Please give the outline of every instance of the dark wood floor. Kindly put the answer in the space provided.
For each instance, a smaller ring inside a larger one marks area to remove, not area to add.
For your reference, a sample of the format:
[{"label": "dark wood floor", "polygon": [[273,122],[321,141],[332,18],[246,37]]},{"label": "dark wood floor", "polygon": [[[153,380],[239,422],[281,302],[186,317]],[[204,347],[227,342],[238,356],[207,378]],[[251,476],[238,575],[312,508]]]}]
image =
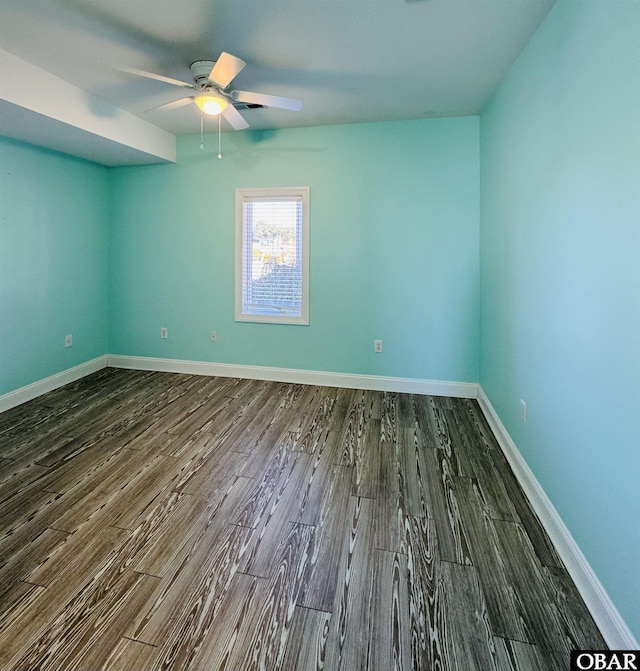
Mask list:
[{"label": "dark wood floor", "polygon": [[107,369],[0,415],[0,669],[23,670],[202,671],[407,669],[477,671],[567,671],[570,649],[606,647],[578,593],[517,484],[475,401],[242,380]]}]

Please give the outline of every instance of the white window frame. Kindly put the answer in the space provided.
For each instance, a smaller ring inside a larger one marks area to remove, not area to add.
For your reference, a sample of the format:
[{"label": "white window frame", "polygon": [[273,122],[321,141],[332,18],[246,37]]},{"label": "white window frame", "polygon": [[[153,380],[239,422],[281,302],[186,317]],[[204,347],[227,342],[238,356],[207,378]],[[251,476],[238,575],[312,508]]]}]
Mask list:
[{"label": "white window frame", "polygon": [[[267,188],[236,188],[235,234],[235,320],[245,322],[309,325],[309,187],[269,187]],[[258,314],[243,310],[243,281],[245,270],[243,266],[245,240],[244,236],[243,205],[248,200],[267,200],[271,198],[275,199],[290,198],[301,198],[302,206],[302,304],[301,315]]]}]

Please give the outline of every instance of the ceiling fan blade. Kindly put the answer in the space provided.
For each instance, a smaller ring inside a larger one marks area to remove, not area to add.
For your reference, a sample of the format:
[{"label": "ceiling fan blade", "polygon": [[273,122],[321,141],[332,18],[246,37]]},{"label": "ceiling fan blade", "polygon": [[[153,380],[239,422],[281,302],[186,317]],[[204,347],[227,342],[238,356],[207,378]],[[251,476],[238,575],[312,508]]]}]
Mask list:
[{"label": "ceiling fan blade", "polygon": [[277,96],[253,92],[235,90],[231,92],[232,98],[237,101],[252,104],[257,104],[269,107],[294,111],[300,111],[302,105],[302,101],[296,99]]},{"label": "ceiling fan blade", "polygon": [[240,130],[245,129],[249,127],[249,125],[244,118],[232,104],[229,104],[222,113],[224,117],[230,124],[235,130]]},{"label": "ceiling fan blade", "polygon": [[145,113],[161,109],[165,110],[169,110],[178,108],[184,106],[188,104],[193,103],[194,99],[193,97],[186,97],[173,101],[157,106],[145,110]]},{"label": "ceiling fan blade", "polygon": [[126,73],[170,84],[176,86],[188,88],[194,88],[194,86],[190,83],[168,77],[145,71],[133,68],[121,68],[120,71]]},{"label": "ceiling fan blade", "polygon": [[245,66],[245,61],[226,52],[222,52],[211,71],[209,79],[223,89],[227,87],[230,83]]}]

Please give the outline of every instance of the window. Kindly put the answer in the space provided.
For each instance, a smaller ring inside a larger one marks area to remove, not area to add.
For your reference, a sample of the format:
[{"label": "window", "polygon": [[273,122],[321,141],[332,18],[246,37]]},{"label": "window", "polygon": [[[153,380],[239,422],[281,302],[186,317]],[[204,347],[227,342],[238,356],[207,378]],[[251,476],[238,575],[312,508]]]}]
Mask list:
[{"label": "window", "polygon": [[293,187],[289,188],[236,189],[236,297],[235,318],[239,321],[303,324],[309,324],[308,280],[309,187]]}]

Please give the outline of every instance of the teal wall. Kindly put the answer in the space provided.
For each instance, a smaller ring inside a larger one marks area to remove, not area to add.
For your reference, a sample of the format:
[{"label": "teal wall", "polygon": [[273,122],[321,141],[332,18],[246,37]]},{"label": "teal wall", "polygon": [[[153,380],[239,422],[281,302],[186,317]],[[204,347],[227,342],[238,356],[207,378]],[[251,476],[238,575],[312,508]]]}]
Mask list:
[{"label": "teal wall", "polygon": [[[640,67],[640,2],[560,2],[554,7],[481,117],[481,384],[509,432],[636,637],[640,638]],[[527,401],[527,424],[519,420],[519,399]]]},{"label": "teal wall", "polygon": [[[0,395],[27,385],[107,353],[108,210],[109,188],[107,169],[59,154],[0,138]],[[66,334],[73,335],[73,346],[65,349],[64,340]]]},{"label": "teal wall", "polygon": [[[207,137],[205,150],[199,150],[200,137],[180,138],[177,165],[114,169],[111,175],[111,274],[110,353],[117,354],[467,382],[478,380],[479,266],[479,151],[478,121],[477,117],[224,134],[222,160],[217,159],[217,137]],[[234,322],[234,201],[236,187],[310,186],[310,326],[239,323]],[[373,353],[373,339],[384,339],[384,353]],[[168,327],[169,339],[159,339],[160,326]],[[218,343],[209,342],[210,330],[217,330]]]}]

